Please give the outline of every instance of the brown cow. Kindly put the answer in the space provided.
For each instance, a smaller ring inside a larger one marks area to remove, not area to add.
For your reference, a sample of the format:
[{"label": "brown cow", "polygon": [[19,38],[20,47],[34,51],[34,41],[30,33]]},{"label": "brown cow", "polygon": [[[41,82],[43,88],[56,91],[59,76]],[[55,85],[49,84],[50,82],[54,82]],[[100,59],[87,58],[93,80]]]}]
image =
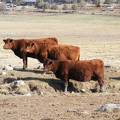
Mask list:
[{"label": "brown cow", "polygon": [[91,60],[85,60],[77,61],[67,60],[63,61],[53,60],[46,60],[44,63],[44,67],[45,71],[52,71],[55,75],[56,77],[62,79],[60,80],[64,80],[65,84],[65,92],[67,91],[68,83],[69,83],[69,79],[73,79],[75,80],[84,82],[85,81],[90,81],[91,79],[93,80],[97,80],[100,86],[100,90],[101,92],[103,91],[104,79],[104,64],[102,60],[98,59],[95,59]]},{"label": "brown cow", "polygon": [[[18,40],[7,38],[9,39],[5,39],[3,40],[5,44],[4,44],[3,48],[6,49],[11,49],[14,53],[14,54],[22,59],[23,59],[23,69],[27,68],[27,57],[31,57],[34,58],[37,56],[35,54],[27,53],[26,53],[24,49],[26,48],[27,44],[31,43],[33,40],[33,39],[16,39]],[[57,45],[58,43],[57,39],[53,37],[49,38],[47,38],[35,39],[34,40],[35,41],[39,44],[40,43],[44,43],[52,45]]]},{"label": "brown cow", "polygon": [[75,60],[75,61],[79,60],[80,54],[80,48],[76,46],[68,45],[54,45],[50,46],[49,44],[49,47],[46,43],[42,43],[38,44],[37,43],[33,41],[34,42],[29,43],[29,45],[27,45],[27,49],[26,47],[25,52],[33,54],[36,54],[36,58],[41,62],[44,63],[45,60],[49,58],[49,59],[56,60],[66,60],[64,59]]}]

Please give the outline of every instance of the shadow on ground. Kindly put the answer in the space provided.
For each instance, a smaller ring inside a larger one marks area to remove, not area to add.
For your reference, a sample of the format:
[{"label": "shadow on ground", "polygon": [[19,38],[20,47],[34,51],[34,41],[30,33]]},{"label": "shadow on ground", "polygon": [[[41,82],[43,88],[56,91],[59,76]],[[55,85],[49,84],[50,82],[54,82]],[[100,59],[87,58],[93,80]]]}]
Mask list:
[{"label": "shadow on ground", "polygon": [[43,70],[39,69],[28,69],[24,70],[21,68],[14,68],[15,71],[26,72],[32,72],[40,74],[40,73],[43,74],[45,72]]},{"label": "shadow on ground", "polygon": [[[46,83],[49,84],[47,85],[51,87],[56,91],[64,91],[64,82],[62,80],[56,79],[41,78],[35,77],[22,77],[19,79],[18,80],[22,79],[21,80],[29,82],[27,81],[34,81],[32,80],[36,81],[36,80],[41,82],[36,84],[41,84],[42,86],[42,83]],[[70,92],[75,91],[73,92],[78,92],[78,91],[77,87],[76,89],[72,82],[69,82],[68,92],[69,91]],[[10,83],[16,80],[15,78],[7,77],[9,78],[5,78],[3,82],[6,83]]]},{"label": "shadow on ground", "polygon": [[120,80],[120,77],[110,77],[110,79]]}]

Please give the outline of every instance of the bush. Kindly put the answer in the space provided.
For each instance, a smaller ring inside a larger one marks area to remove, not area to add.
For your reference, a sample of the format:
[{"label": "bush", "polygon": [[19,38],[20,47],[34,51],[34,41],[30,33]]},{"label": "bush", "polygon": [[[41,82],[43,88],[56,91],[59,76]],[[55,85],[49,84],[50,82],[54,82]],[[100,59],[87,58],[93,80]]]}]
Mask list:
[{"label": "bush", "polygon": [[86,1],[85,0],[81,0],[79,4],[80,9],[81,7],[85,7],[86,3]]},{"label": "bush", "polygon": [[103,3],[108,4],[112,3],[112,0],[104,0],[106,1]]},{"label": "bush", "polygon": [[6,10],[6,6],[5,3],[0,3],[0,11],[2,11]]},{"label": "bush", "polygon": [[62,9],[64,10],[68,10],[68,6],[65,4],[64,4]]},{"label": "bush", "polygon": [[43,5],[43,9],[49,9],[50,7],[49,3],[44,3]]},{"label": "bush", "polygon": [[51,9],[56,10],[58,10],[58,6],[55,4],[51,6]]},{"label": "bush", "polygon": [[37,3],[36,7],[41,9],[45,9],[43,10],[48,9],[50,8],[50,5],[47,3]]},{"label": "bush", "polygon": [[76,6],[75,4],[71,6],[72,11],[73,10],[77,10],[77,4]]}]

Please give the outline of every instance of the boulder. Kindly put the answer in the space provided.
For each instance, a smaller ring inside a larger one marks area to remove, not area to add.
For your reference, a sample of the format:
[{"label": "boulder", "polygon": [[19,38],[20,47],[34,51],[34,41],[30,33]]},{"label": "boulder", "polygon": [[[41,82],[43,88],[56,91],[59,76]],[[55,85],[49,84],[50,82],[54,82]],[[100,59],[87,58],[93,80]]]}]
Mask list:
[{"label": "boulder", "polygon": [[116,111],[120,111],[120,104],[113,104],[109,103],[111,104],[105,104],[101,106],[100,107],[98,110],[98,111],[103,112],[109,112]]},{"label": "boulder", "polygon": [[28,85],[22,80],[15,80],[17,81],[12,81],[14,82],[10,83],[10,85],[15,94],[19,94],[23,95],[28,94],[30,93],[30,89]]}]

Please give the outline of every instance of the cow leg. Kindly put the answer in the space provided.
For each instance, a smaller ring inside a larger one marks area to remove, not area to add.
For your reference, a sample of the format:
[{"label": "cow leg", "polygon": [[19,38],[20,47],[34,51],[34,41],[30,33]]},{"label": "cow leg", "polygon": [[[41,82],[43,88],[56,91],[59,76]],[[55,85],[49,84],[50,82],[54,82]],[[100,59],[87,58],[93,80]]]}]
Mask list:
[{"label": "cow leg", "polygon": [[105,90],[104,85],[104,81],[100,78],[99,77],[98,82],[100,86],[100,92],[104,92]]},{"label": "cow leg", "polygon": [[69,78],[68,80],[68,75],[64,75],[64,83],[65,87],[64,92],[67,92],[68,88]]},{"label": "cow leg", "polygon": [[68,82],[66,80],[65,85],[64,93],[65,92],[66,94],[68,87]]},{"label": "cow leg", "polygon": [[23,57],[23,69],[24,71],[27,67],[27,57]]}]

